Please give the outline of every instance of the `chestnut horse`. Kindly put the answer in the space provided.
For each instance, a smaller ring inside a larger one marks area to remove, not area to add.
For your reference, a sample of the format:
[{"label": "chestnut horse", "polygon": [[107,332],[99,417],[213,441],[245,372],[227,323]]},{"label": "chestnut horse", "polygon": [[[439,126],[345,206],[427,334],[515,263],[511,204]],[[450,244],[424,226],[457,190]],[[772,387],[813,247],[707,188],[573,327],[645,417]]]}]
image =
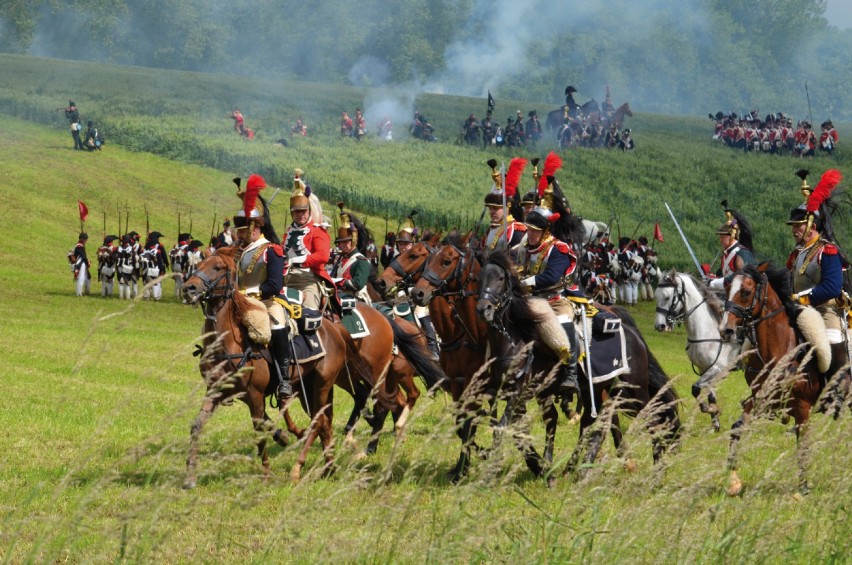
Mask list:
[{"label": "chestnut horse", "polygon": [[[730,472],[728,495],[736,496],[742,491],[742,483],[737,474],[736,449],[744,426],[749,420],[752,412],[757,406],[764,412],[782,410],[794,418],[800,462],[799,488],[805,494],[808,490],[803,453],[803,445],[809,416],[825,385],[819,374],[823,366],[827,371],[829,351],[816,349],[813,355],[804,355],[802,346],[798,345],[797,332],[793,327],[825,329],[821,317],[814,309],[801,307],[789,297],[793,294],[788,271],[766,262],[758,266],[749,265],[738,271],[731,282],[725,315],[718,326],[724,337],[731,339],[738,330],[746,333],[756,350],[748,359],[748,365],[744,372],[752,395],[743,403],[743,414],[733,426],[728,461]],[[827,343],[823,334],[821,341]]]},{"label": "chestnut horse", "polygon": [[[218,406],[236,397],[249,407],[255,431],[267,432],[273,426],[266,412],[265,396],[274,394],[277,379],[271,379],[268,362],[263,353],[263,348],[250,342],[243,324],[244,313],[254,307],[245,296],[235,291],[235,262],[239,247],[233,246],[221,249],[200,263],[196,271],[183,285],[183,293],[189,303],[204,302],[205,316],[203,353],[200,360],[200,370],[207,386],[207,393],[191,429],[185,488],[194,488],[197,481],[196,469],[200,434],[204,425]],[[290,376],[299,380],[296,390],[302,406],[312,420],[306,440],[291,471],[291,479],[299,480],[309,449],[316,437],[320,437],[326,461],[326,472],[330,472],[333,459],[333,433],[332,429],[333,407],[333,385],[341,373],[354,374],[354,379],[369,381],[372,375],[355,350],[350,335],[334,324],[322,324],[317,333],[325,348],[326,355],[317,360],[301,364],[293,363]],[[265,479],[270,475],[265,433],[260,435],[257,452],[261,458]],[[273,434],[273,440],[286,447],[286,440],[278,428]],[[294,429],[288,420],[288,428]]]}]

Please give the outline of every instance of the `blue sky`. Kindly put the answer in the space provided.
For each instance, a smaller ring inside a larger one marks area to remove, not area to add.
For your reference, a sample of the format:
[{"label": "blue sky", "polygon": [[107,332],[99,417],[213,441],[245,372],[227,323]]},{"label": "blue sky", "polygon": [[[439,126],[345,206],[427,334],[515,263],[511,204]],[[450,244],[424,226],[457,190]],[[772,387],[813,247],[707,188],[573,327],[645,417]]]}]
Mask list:
[{"label": "blue sky", "polygon": [[844,29],[852,28],[852,1],[848,0],[828,0],[825,16],[831,25]]}]

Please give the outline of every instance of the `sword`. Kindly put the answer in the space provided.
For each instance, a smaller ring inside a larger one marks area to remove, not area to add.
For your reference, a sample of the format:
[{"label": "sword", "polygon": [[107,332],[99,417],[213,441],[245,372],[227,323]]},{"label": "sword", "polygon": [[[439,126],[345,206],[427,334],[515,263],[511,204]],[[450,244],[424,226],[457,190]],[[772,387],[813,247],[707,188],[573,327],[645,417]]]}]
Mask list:
[{"label": "sword", "polygon": [[267,205],[271,204],[274,200],[277,195],[281,190],[280,186],[278,189],[277,187],[271,197],[267,200]]},{"label": "sword", "polygon": [[588,324],[585,304],[580,304],[581,318],[583,325],[583,343],[585,354],[585,373],[586,373],[589,385],[590,397],[590,413],[592,418],[596,418],[597,416],[594,393],[594,386],[592,378],[592,374],[590,357],[589,334],[590,330]]},{"label": "sword", "polygon": [[671,209],[667,203],[664,203],[666,208],[674,223],[687,249],[697,268],[699,273],[704,280],[705,274],[695,254]]}]

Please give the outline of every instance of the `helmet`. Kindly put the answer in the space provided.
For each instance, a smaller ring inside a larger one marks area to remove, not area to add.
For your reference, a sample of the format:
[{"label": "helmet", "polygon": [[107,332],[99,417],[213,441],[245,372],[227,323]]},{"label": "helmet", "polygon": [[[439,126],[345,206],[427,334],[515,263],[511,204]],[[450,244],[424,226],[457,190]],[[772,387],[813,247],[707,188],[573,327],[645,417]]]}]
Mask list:
[{"label": "helmet", "polygon": [[260,190],[266,187],[265,180],[259,175],[253,174],[249,178],[246,184],[246,188],[242,196],[243,200],[243,207],[233,217],[235,229],[250,228],[255,225],[261,227],[265,224],[264,215],[264,207],[262,202],[259,198]]}]

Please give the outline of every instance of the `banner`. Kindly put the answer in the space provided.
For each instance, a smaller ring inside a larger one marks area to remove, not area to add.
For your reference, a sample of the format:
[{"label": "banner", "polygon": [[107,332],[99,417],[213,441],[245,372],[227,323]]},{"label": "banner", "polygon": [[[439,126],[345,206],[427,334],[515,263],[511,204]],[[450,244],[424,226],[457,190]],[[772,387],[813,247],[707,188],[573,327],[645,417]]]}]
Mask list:
[{"label": "banner", "polygon": [[81,222],[85,222],[88,216],[88,209],[86,205],[81,201],[78,200],[78,206],[80,218]]},{"label": "banner", "polygon": [[493,111],[495,106],[495,102],[489,90],[488,93],[488,103],[487,101],[489,111]]},{"label": "banner", "polygon": [[664,242],[664,238],[660,228],[659,222],[655,223],[653,238],[658,241],[660,242]]}]

